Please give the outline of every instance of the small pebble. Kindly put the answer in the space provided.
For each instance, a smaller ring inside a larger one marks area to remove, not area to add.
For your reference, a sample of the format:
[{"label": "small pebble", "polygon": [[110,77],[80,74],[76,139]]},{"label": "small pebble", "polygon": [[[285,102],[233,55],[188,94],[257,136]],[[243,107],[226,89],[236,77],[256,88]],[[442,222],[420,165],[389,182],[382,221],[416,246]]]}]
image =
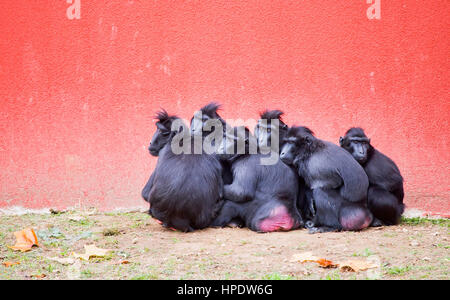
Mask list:
[{"label": "small pebble", "polygon": [[414,241],[411,241],[410,245],[413,246],[419,246],[419,242],[416,241],[416,240],[412,240]]}]

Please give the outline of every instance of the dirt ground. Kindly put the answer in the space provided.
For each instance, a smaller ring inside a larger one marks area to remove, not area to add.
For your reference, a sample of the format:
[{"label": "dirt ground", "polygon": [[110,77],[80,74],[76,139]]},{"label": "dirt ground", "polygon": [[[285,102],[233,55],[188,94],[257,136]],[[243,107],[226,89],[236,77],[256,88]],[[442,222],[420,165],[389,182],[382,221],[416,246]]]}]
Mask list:
[{"label": "dirt ground", "polygon": [[[101,213],[94,211],[75,212],[71,211],[57,214],[31,214],[19,216],[0,215],[0,279],[217,279],[327,279],[331,280],[348,279],[449,279],[450,254],[449,249],[450,219],[435,219],[405,218],[400,226],[372,228],[359,232],[338,232],[309,235],[306,230],[262,234],[239,228],[209,229],[188,233],[175,232],[162,227],[145,213]],[[314,262],[301,263],[292,259],[294,255],[310,251],[314,255],[334,262],[352,259],[370,261],[378,266],[367,271],[345,272],[337,268],[323,268]],[[11,250],[7,247],[15,244],[13,232],[32,227],[38,236],[40,246],[24,253]],[[92,257],[89,261],[74,259],[64,264],[51,258],[73,258],[73,253],[84,253],[84,245],[93,244],[100,248],[111,250],[105,257]],[[18,263],[9,267],[7,263]]]}]

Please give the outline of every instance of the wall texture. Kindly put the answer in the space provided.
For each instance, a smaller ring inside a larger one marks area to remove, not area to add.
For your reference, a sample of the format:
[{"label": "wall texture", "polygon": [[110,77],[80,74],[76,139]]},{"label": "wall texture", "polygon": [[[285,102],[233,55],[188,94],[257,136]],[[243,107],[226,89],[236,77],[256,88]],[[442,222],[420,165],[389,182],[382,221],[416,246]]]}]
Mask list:
[{"label": "wall texture", "polygon": [[156,162],[146,149],[154,129],[153,115],[160,107],[189,119],[195,110],[212,100],[222,103],[224,118],[257,118],[259,112],[266,108],[284,109],[286,123],[308,125],[321,138],[336,142],[350,126],[362,126],[370,136],[374,145],[397,162],[405,178],[407,206],[450,216],[449,161],[449,126],[450,103],[449,94],[449,5],[447,0],[423,1],[381,1],[381,20],[369,20],[365,12],[370,5],[364,0],[333,1],[329,0],[275,0],[153,1],[149,0],[95,1],[81,0],[81,18],[70,20],[65,13],[70,4],[63,0],[14,0],[0,3],[0,208],[19,206],[36,209],[50,207],[56,208],[95,206],[105,210],[146,206],[139,194]]}]

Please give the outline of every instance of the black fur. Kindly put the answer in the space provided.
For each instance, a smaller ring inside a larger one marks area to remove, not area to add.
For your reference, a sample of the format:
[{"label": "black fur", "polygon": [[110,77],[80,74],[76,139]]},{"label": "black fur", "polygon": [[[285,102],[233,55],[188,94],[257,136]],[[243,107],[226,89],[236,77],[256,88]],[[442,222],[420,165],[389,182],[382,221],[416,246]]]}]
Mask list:
[{"label": "black fur", "polygon": [[404,199],[403,179],[397,166],[391,159],[376,149],[370,144],[370,140],[361,128],[351,128],[346,132],[345,136],[340,138],[340,143],[341,147],[348,151],[363,167],[369,179],[368,200],[368,207],[375,217],[372,226],[383,225],[391,225],[398,224],[404,210],[403,197]]},{"label": "black fur", "polygon": [[[200,109],[200,110],[202,112],[203,118],[201,126],[197,126],[197,130],[201,128],[202,132],[202,136],[205,137],[210,134],[212,130],[205,130],[205,124],[207,120],[211,120],[218,119],[222,125],[223,130],[224,134],[226,130],[226,123],[218,113],[221,107],[221,105],[215,102],[211,102]],[[231,165],[225,160],[219,160],[222,165],[223,178],[224,184],[229,184],[232,182]],[[194,132],[194,124],[194,116],[191,119],[191,131],[195,134],[200,134],[200,131]]]},{"label": "black fur", "polygon": [[[219,120],[222,125],[223,133],[225,137],[227,125],[225,121],[219,114],[218,111],[221,107],[220,103],[212,102],[199,109],[202,113],[202,117],[201,124],[195,124],[194,122],[199,120],[194,121],[195,115],[191,119],[191,131],[195,136],[195,134],[200,135],[204,138],[211,133],[214,129],[209,130],[206,128],[206,122],[209,120]],[[222,169],[222,178],[223,184],[231,184],[233,180],[233,177],[231,169],[231,164],[229,160],[223,159],[219,159],[217,155],[214,157],[220,162]],[[242,228],[244,222],[238,218],[236,218],[229,222]]]},{"label": "black fur", "polygon": [[[160,126],[153,137],[150,147],[159,157],[154,171],[142,192],[143,198],[150,203],[150,214],[162,222],[164,226],[173,228],[186,232],[204,228],[209,226],[222,205],[221,196],[223,185],[221,174],[222,168],[219,162],[214,156],[205,154],[174,154],[171,147],[172,138],[182,130],[172,131],[171,126],[176,117],[170,116],[165,112],[160,112],[158,116]],[[158,147],[152,148],[154,142],[158,142]],[[189,134],[187,130],[182,134]],[[157,149],[163,144],[162,149]]]},{"label": "black fur", "polygon": [[214,102],[210,102],[210,103],[201,108],[202,113],[207,115],[211,117],[211,118],[215,118],[220,119],[220,117],[217,112],[217,111],[221,109],[221,104]]},{"label": "black fur", "polygon": [[[288,213],[292,221],[292,226],[286,226],[273,230],[288,230],[297,228],[303,226],[303,222],[295,204],[298,198],[298,177],[292,169],[285,165],[279,160],[275,165],[260,165],[260,159],[265,156],[261,154],[248,155],[248,150],[252,142],[256,142],[247,129],[246,132],[246,153],[233,155],[221,155],[220,159],[230,162],[233,176],[233,183],[224,186],[224,195],[225,203],[220,213],[212,225],[222,227],[228,225],[232,220],[239,219],[243,221],[247,227],[254,231],[260,232],[265,231],[272,231],[261,227],[261,222],[267,219],[280,207]],[[236,136],[236,140],[240,137]]]},{"label": "black fur", "polygon": [[[278,119],[279,123],[278,139],[279,141],[279,149],[280,153],[284,142],[284,139],[289,129],[288,125],[284,123],[282,119],[283,111],[279,110],[266,110],[260,114],[260,119],[257,124],[255,128],[255,136],[258,140],[258,146],[266,145],[271,146],[271,138],[273,131],[269,133],[263,134],[261,136],[260,132],[268,129],[260,126],[262,120],[267,120],[269,126],[271,124],[270,121]],[[304,221],[308,220],[312,218],[311,203],[312,199],[308,197],[310,194],[307,190],[303,178],[299,177],[299,190],[297,204],[298,209],[300,212]]]},{"label": "black fur", "polygon": [[343,149],[331,143],[317,139],[309,128],[303,127],[291,127],[287,133],[280,156],[283,162],[293,166],[297,169],[298,173],[304,180],[313,200],[315,215],[313,221],[308,223],[311,232],[320,232],[334,230],[358,230],[366,227],[372,222],[372,215],[367,208],[367,198],[368,178],[361,166]]},{"label": "black fur", "polygon": [[159,120],[155,124],[157,128],[156,132],[152,138],[148,149],[149,149],[150,154],[154,156],[158,156],[159,152],[173,135],[171,132],[171,125],[174,120],[179,119],[176,115],[169,116],[168,113],[163,109],[155,114],[155,119]]},{"label": "black fur", "polygon": [[200,120],[195,119],[195,114],[191,119],[190,127],[193,134],[205,136],[211,133],[214,129],[214,127],[209,130],[205,129],[205,123],[209,120],[217,120],[221,123],[224,133],[226,129],[226,124],[224,120],[220,116],[217,111],[220,110],[221,106],[219,103],[211,102],[200,109],[202,117],[202,119]]},{"label": "black fur", "polygon": [[[265,146],[273,148],[272,136],[277,133],[278,137],[278,149],[281,149],[283,139],[287,132],[288,126],[283,122],[282,118],[283,112],[279,110],[266,110],[260,114],[260,119],[257,124],[254,130],[255,136],[258,142],[258,145],[260,148]],[[278,120],[279,124],[278,128],[272,127],[272,120]],[[265,126],[263,126],[262,120],[266,120]]]},{"label": "black fur", "polygon": [[284,113],[283,111],[277,110],[265,110],[260,114],[260,118],[263,119],[271,120],[272,119],[279,119],[281,122],[281,117]]},{"label": "black fur", "polygon": [[[171,132],[171,128],[172,122],[179,118],[175,115],[169,116],[168,113],[163,109],[155,114],[155,119],[158,120],[156,124],[157,130],[153,136],[148,149],[151,155],[157,157],[162,149],[172,138],[174,133]],[[149,202],[149,193],[153,184],[154,174],[153,172],[143,189],[141,195],[145,201]]]}]

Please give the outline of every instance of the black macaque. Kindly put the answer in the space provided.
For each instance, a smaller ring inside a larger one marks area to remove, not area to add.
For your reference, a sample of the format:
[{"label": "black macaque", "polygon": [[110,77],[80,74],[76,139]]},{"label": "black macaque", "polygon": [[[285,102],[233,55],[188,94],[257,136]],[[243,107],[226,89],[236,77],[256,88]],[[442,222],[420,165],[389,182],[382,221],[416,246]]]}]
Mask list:
[{"label": "black macaque", "polygon": [[[221,123],[223,135],[225,133],[227,124],[221,117],[218,113],[218,111],[220,108],[220,104],[213,102],[211,102],[200,109],[201,114],[196,113],[191,119],[191,124],[190,126],[192,135],[199,135],[204,138],[213,132],[215,128],[214,123],[216,120]],[[222,175],[224,184],[231,184],[232,180],[231,167],[226,160],[220,160],[222,167]],[[212,126],[208,126],[208,121],[211,121]],[[213,146],[216,141],[214,139],[212,142]]]},{"label": "black macaque", "polygon": [[[279,110],[266,110],[260,114],[260,118],[254,130],[258,143],[258,147],[261,149],[267,147],[280,152],[286,135],[289,129],[288,125],[282,120],[283,111]],[[313,211],[311,195],[310,191],[306,187],[303,178],[299,177],[299,189],[297,205],[304,221],[313,219]],[[277,142],[279,144],[274,145],[273,141]],[[277,124],[274,120],[278,120]]]},{"label": "black macaque", "polygon": [[[157,130],[152,139],[150,149],[151,154],[158,157],[158,161],[154,171],[142,192],[143,198],[150,203],[149,213],[166,227],[173,228],[185,232],[208,227],[214,219],[223,204],[222,197],[223,184],[222,177],[222,168],[219,162],[213,155],[203,154],[193,154],[193,139],[189,138],[189,129],[175,116],[169,116],[164,110],[157,114]],[[172,142],[177,134],[182,134],[189,139],[181,139],[191,143],[191,153],[173,153]],[[182,125],[172,126],[175,121]]]},{"label": "black macaque", "polygon": [[[281,149],[282,142],[288,130],[288,126],[284,123],[281,116],[285,113],[279,110],[267,110],[260,114],[260,119],[255,127],[254,132],[259,147],[273,147],[273,149],[278,149],[278,153]],[[272,140],[277,141],[278,145],[272,145]],[[273,122],[276,119],[278,123]],[[276,135],[275,139],[271,137],[274,136]]]},{"label": "black macaque", "polygon": [[315,214],[312,221],[307,221],[306,225],[310,233],[343,230],[362,230],[371,224],[373,217],[367,207],[367,191],[369,184],[367,176],[362,168],[347,151],[331,143],[316,138],[311,130],[305,127],[293,127],[288,130],[280,156],[281,160],[287,164],[295,167],[300,175],[305,181],[307,188],[309,188],[314,206]]},{"label": "black macaque", "polygon": [[[222,127],[222,132],[226,133],[225,132],[226,128],[226,122],[222,119],[218,113],[219,108],[220,109],[221,105],[215,102],[211,102],[203,107],[197,112],[194,115],[191,119],[191,125],[190,123],[191,133],[193,134],[205,136],[211,133],[213,130],[215,122],[213,121],[218,121]],[[207,122],[211,120],[211,128],[207,128]]]},{"label": "black macaque", "polygon": [[391,159],[376,149],[370,144],[370,140],[361,128],[351,128],[346,132],[345,136],[340,138],[340,143],[341,147],[348,151],[361,165],[364,169],[369,179],[368,198],[368,207],[374,216],[374,220],[371,226],[390,225],[394,225],[399,223],[402,214],[404,210],[403,197],[404,199],[403,179],[397,166]]},{"label": "black macaque", "polygon": [[[225,202],[218,216],[211,226],[222,227],[228,225],[232,220],[239,219],[243,220],[246,226],[255,232],[267,232],[292,230],[303,226],[303,220],[297,209],[296,204],[298,197],[298,177],[292,169],[277,159],[275,164],[263,165],[261,159],[269,155],[256,154],[256,140],[247,128],[237,127],[227,133],[218,152],[219,158],[230,163],[233,176],[233,183],[224,186],[224,196]],[[237,146],[245,144],[245,151]],[[250,154],[254,148],[255,154]]]},{"label": "black macaque", "polygon": [[[221,126],[222,136],[226,136],[227,125],[225,121],[219,114],[218,111],[221,107],[221,105],[215,102],[212,102],[202,107],[199,111],[197,111],[191,119],[191,125],[190,123],[191,133],[194,135],[201,136],[203,141],[216,130],[219,130]],[[216,153],[213,154],[219,161],[222,167],[222,179],[224,184],[231,184],[233,180],[233,177],[231,169],[231,165],[229,161],[221,159],[220,160]],[[230,221],[228,226],[235,227],[243,227],[245,222],[241,219],[237,217]],[[216,148],[220,145],[215,146],[216,140],[209,140],[211,146]]]},{"label": "black macaque", "polygon": [[[158,156],[162,148],[172,139],[173,135],[171,135],[171,131],[166,129],[171,127],[173,121],[179,118],[175,116],[168,116],[166,111],[162,111],[156,114],[156,119],[163,120],[163,123],[160,121],[156,123],[156,131],[152,138],[149,145],[148,150],[152,156]],[[153,184],[154,173],[152,173],[149,179],[142,190],[141,195],[145,201],[149,202],[148,195],[149,197],[150,190]]]},{"label": "black macaque", "polygon": [[[163,110],[157,114],[156,119],[160,120],[156,124],[157,130],[153,136],[148,149],[151,155],[157,157],[164,146],[169,143],[174,135],[170,130],[171,124],[175,120],[179,118],[175,116],[168,116],[167,112]],[[145,201],[149,202],[148,196],[153,183],[154,174],[153,172],[143,189],[141,195]]]}]

